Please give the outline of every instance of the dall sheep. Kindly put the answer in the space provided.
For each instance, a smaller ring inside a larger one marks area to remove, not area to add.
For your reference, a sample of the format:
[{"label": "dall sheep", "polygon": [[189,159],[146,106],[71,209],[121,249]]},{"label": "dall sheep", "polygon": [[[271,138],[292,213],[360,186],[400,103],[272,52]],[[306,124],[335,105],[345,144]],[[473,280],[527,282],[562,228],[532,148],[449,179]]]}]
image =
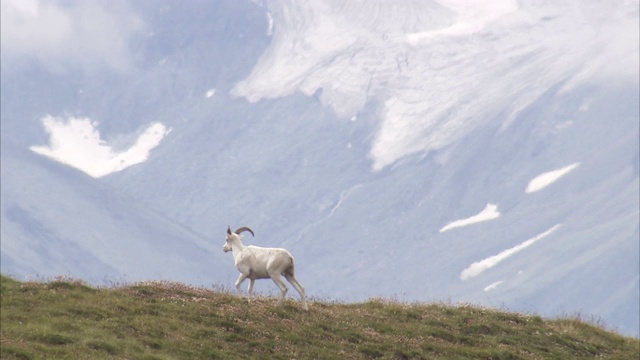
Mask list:
[{"label": "dall sheep", "polygon": [[286,249],[280,248],[266,248],[254,246],[244,246],[242,242],[240,234],[245,231],[250,232],[255,237],[254,233],[249,227],[240,227],[234,232],[228,226],[225,245],[223,247],[224,252],[232,251],[235,264],[240,273],[235,285],[239,295],[243,294],[240,288],[243,281],[248,278],[250,281],[248,288],[248,298],[251,299],[255,280],[271,278],[281,290],[281,296],[278,302],[278,306],[282,304],[288,289],[281,277],[282,275],[299,292],[302,304],[304,310],[308,310],[308,307],[305,294],[305,290],[295,277],[295,264],[293,256]]}]

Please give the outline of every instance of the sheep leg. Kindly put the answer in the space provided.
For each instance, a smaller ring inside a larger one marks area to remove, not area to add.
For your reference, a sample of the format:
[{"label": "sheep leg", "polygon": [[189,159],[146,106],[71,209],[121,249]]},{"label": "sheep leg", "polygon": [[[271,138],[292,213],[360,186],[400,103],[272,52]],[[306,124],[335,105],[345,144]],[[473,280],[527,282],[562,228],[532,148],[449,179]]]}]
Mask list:
[{"label": "sheep leg", "polygon": [[235,284],[236,289],[239,296],[243,296],[243,293],[240,287],[243,282],[247,277],[248,275],[241,273],[237,280]]},{"label": "sheep leg", "polygon": [[270,274],[270,275],[272,279],[280,289],[281,291],[281,296],[278,302],[278,306],[282,304],[288,290],[287,286],[284,283],[281,278],[280,274],[274,273],[276,274]]},{"label": "sheep leg", "polygon": [[248,288],[248,301],[250,301],[253,296],[253,290],[255,281],[254,279],[250,279],[250,282]]},{"label": "sheep leg", "polygon": [[290,284],[299,292],[304,310],[308,310],[308,307],[306,299],[305,290],[303,286],[298,282],[294,275],[290,274],[285,274],[285,277]]}]

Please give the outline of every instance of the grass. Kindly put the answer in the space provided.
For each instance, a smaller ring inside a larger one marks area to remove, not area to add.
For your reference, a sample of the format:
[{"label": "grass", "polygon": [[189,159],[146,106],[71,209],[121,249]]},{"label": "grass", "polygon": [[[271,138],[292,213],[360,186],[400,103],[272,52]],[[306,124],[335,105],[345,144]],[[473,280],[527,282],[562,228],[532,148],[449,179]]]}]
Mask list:
[{"label": "grass", "polygon": [[355,304],[311,302],[309,312],[303,311],[297,301],[289,300],[280,308],[272,298],[258,298],[250,304],[229,293],[165,282],[143,283],[111,288],[94,288],[74,280],[56,280],[48,282],[20,282],[2,275],[0,290],[1,305],[0,358],[5,359],[317,359],[558,359],[601,357],[615,359],[640,359],[640,340],[623,336],[573,318],[549,321],[538,317],[468,306],[452,306],[437,304],[407,304],[377,299]]}]

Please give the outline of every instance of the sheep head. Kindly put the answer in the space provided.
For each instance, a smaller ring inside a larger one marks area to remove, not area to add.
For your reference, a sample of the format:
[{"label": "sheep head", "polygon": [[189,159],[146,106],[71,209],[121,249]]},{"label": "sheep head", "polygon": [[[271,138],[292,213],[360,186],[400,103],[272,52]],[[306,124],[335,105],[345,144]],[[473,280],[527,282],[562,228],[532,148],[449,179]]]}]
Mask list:
[{"label": "sheep head", "polygon": [[250,228],[246,227],[241,227],[234,231],[231,231],[230,227],[228,227],[227,232],[225,245],[223,247],[223,251],[225,252],[232,251],[232,246],[230,245],[234,242],[240,242],[241,244],[241,238],[239,234],[246,231],[250,232],[255,237],[254,233]]}]

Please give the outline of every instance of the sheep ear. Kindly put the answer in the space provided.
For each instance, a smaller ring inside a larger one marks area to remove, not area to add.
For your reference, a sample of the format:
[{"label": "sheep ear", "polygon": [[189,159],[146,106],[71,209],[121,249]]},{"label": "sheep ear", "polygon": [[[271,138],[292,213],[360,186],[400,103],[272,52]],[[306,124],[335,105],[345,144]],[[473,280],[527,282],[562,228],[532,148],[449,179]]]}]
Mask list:
[{"label": "sheep ear", "polygon": [[227,233],[229,235],[233,234],[232,233],[230,229],[230,226],[228,226]]}]

